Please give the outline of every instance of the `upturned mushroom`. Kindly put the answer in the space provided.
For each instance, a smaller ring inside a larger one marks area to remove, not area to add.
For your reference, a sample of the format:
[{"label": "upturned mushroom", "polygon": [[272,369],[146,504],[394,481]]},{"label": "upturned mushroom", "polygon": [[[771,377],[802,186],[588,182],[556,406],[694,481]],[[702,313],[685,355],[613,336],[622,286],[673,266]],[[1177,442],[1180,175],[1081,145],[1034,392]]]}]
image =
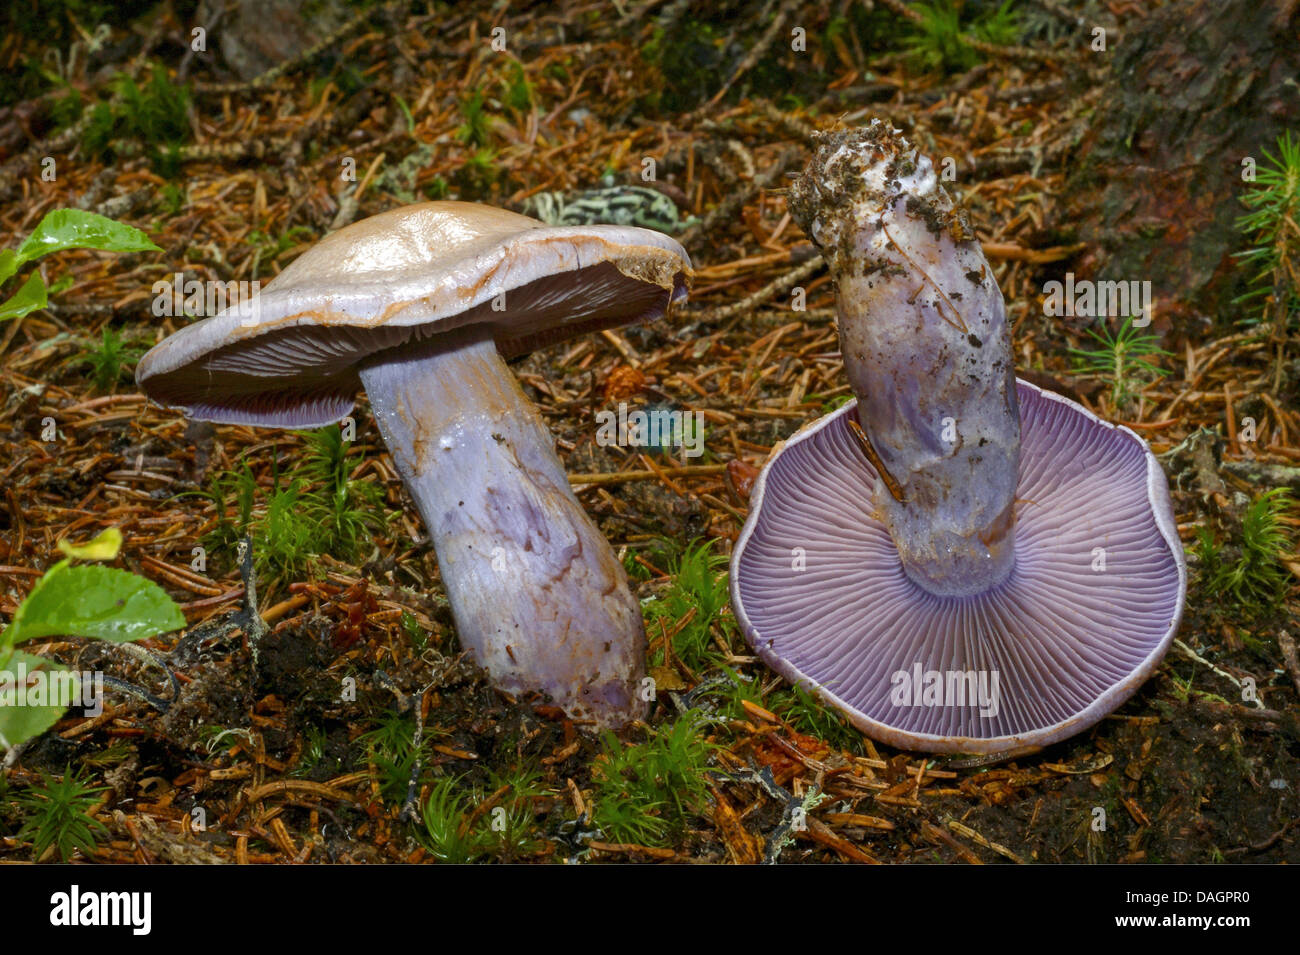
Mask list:
[{"label": "upturned mushroom", "polygon": [[791,193],[791,213],[824,252],[835,283],[842,355],[856,400],[805,428],[775,450],[754,487],[748,519],[732,555],[733,609],[749,642],[767,663],[790,680],[811,687],[868,735],[904,749],[988,754],[1042,746],[1082,731],[1122,704],[1154,670],[1174,637],[1183,609],[1187,578],[1166,479],[1146,444],[1129,429],[1106,423],[1074,402],[1016,379],[1003,299],[973,232],[938,182],[930,161],[878,120],[868,128],[825,136]]},{"label": "upturned mushroom", "polygon": [[429,531],[460,640],[499,688],[516,695],[539,690],[573,716],[613,726],[645,714],[639,691],[646,649],[642,618],[621,564],[573,495],[545,423],[503,360],[580,334],[661,316],[685,297],[692,273],[688,257],[677,241],[647,229],[613,226],[553,227],[505,210],[462,202],[434,202],[408,206],[368,218],[328,236],[287,266],[247,307],[229,309],[183,328],[150,350],[138,364],[137,383],[152,400],[201,420],[289,428],[321,427],[347,416],[363,386],[388,450]]}]

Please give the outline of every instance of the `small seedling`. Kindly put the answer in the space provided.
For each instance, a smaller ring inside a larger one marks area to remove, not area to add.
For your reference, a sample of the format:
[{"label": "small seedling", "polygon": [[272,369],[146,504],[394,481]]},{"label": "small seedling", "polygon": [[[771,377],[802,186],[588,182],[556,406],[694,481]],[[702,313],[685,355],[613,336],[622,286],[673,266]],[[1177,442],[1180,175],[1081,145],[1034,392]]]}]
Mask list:
[{"label": "small seedling", "polygon": [[1251,305],[1252,311],[1245,320],[1249,324],[1272,322],[1279,331],[1288,328],[1300,312],[1300,140],[1288,131],[1277,140],[1277,155],[1264,151],[1265,162],[1256,172],[1256,181],[1241,201],[1250,211],[1237,220],[1236,226],[1253,244],[1237,256],[1251,273],[1250,283],[1255,287],[1233,303]]},{"label": "small seedling", "polygon": [[[15,611],[9,624],[0,633],[0,752],[43,733],[59,719],[71,704],[90,705],[93,701],[84,699],[85,685],[75,672],[52,660],[16,649],[24,644],[50,636],[81,637],[125,643],[184,628],[186,621],[180,609],[156,583],[121,569],[100,566],[74,565],[74,561],[104,561],[116,559],[123,537],[116,528],[110,528],[80,547],[61,540],[58,547],[67,556],[43,575]],[[48,691],[35,700],[30,697],[26,679],[14,676],[24,671],[31,677],[39,674]]]},{"label": "small seedling", "polygon": [[93,855],[100,837],[109,835],[107,828],[88,813],[99,801],[97,794],[106,788],[92,786],[68,767],[61,781],[42,771],[42,783],[19,795],[17,800],[24,817],[18,836],[19,841],[32,841],[34,859],[39,861],[52,846],[62,861],[69,862],[77,852],[87,857]]},{"label": "small seedling", "polygon": [[97,389],[102,393],[110,392],[120,383],[125,373],[129,372],[144,351],[142,347],[132,344],[112,329],[106,327],[102,330],[100,343],[96,347],[86,350],[80,357],[81,365],[89,367],[92,379]]},{"label": "small seedling", "polygon": [[1075,348],[1068,349],[1081,372],[1109,379],[1111,383],[1111,404],[1117,408],[1125,407],[1150,377],[1162,377],[1170,373],[1151,362],[1151,358],[1166,357],[1171,354],[1160,348],[1158,336],[1140,331],[1132,325],[1132,317],[1126,317],[1116,335],[1103,322],[1100,329],[1088,329],[1088,334],[1103,347],[1091,350]]},{"label": "small seedling", "polygon": [[[24,266],[52,253],[77,248],[85,248],[116,252],[161,251],[144,233],[132,227],[96,214],[72,209],[57,209],[45,214],[36,228],[16,250],[0,250],[0,287]],[[19,289],[0,305],[0,321],[19,318],[48,305],[48,294],[67,288],[67,277],[48,289],[40,271],[33,271]]]}]

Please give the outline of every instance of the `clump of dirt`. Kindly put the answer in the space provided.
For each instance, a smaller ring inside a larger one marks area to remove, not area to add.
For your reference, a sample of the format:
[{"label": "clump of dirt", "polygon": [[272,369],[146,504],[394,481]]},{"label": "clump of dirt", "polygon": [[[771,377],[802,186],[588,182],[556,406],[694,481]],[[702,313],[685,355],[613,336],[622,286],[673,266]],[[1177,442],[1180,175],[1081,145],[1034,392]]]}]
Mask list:
[{"label": "clump of dirt", "polygon": [[303,625],[271,633],[259,640],[255,689],[260,697],[270,693],[290,704],[307,698],[319,702],[339,697],[339,680],[325,671],[335,655],[329,652],[327,640],[334,627],[324,618],[314,618]]},{"label": "clump of dirt", "polygon": [[176,746],[188,750],[200,749],[205,741],[205,730],[213,727],[230,728],[247,727],[250,721],[251,694],[246,680],[240,680],[236,674],[238,668],[229,659],[219,662],[201,664],[197,671],[190,671],[190,682],[184,683],[178,696],[161,717],[159,728],[164,737]]}]

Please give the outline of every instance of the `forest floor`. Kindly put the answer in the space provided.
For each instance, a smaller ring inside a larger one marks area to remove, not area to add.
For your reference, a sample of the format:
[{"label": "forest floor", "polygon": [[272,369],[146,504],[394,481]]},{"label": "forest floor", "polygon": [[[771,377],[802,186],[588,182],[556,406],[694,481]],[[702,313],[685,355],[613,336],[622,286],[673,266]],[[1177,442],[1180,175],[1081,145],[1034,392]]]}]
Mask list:
[{"label": "forest floor", "polygon": [[[902,44],[918,28],[886,4],[837,17],[810,4],[782,4],[780,31],[744,5],[730,18],[692,19],[689,5],[569,3],[493,19],[488,4],[458,4],[449,12],[402,4],[340,10],[329,42],[263,79],[239,80],[215,47],[195,54],[176,6],[122,5],[105,33],[51,21],[0,40],[0,69],[23,78],[19,99],[0,106],[4,233],[17,241],[54,207],[89,208],[145,229],[162,253],[61,253],[56,268],[72,278],[46,308],[0,328],[0,613],[9,616],[68,541],[117,526],[127,540],[117,564],[158,582],[183,606],[190,630],[143,642],[153,662],[95,642],[52,639],[32,652],[101,669],[136,690],[110,690],[102,716],[69,715],[19,753],[0,781],[0,861],[31,860],[24,796],[66,772],[98,788],[89,812],[105,830],[79,857],[101,862],[547,861],[818,862],[1300,862],[1300,675],[1278,635],[1296,631],[1295,507],[1277,515],[1289,538],[1277,599],[1238,601],[1212,590],[1195,542],[1202,527],[1234,554],[1248,503],[1264,491],[1240,465],[1300,463],[1296,372],[1256,330],[1229,323],[1163,330],[1162,376],[1127,373],[1121,382],[1079,367],[1069,349],[1096,347],[1081,325],[1044,315],[1043,288],[1081,252],[1059,210],[1066,166],[1092,107],[1098,70],[1071,53],[1087,43],[1049,15],[1018,40],[1055,52],[1042,58],[995,54],[926,68]],[[726,605],[726,558],[746,518],[748,487],[774,445],[846,398],[829,278],[787,211],[783,189],[805,158],[811,129],[889,119],[930,157],[957,157],[957,182],[1008,305],[1019,373],[1137,431],[1167,465],[1191,580],[1179,642],[1133,699],[1085,733],[1036,753],[994,762],[902,752],[874,743],[783,683],[751,655]],[[132,381],[134,359],[185,321],[150,314],[157,280],[267,280],[330,229],[410,201],[456,197],[517,208],[533,194],[598,188],[605,177],[662,191],[695,221],[678,235],[695,262],[692,297],[668,319],[543,350],[512,366],[549,424],[580,499],[623,559],[646,611],[658,697],[648,721],[617,736],[588,734],[541,701],[506,699],[461,657],[427,537],[359,397],[356,443],[347,447],[289,432],[192,423],[146,402]],[[698,459],[596,443],[595,413],[622,402],[702,413],[707,441]],[[333,467],[355,532],[324,543],[291,519],[297,494],[321,494]],[[236,617],[246,593],[235,542],[250,533],[259,608],[270,629],[254,658]],[[50,155],[57,180],[14,175],[14,163]],[[1140,15],[1130,3],[1094,6],[1123,29]],[[1252,447],[1237,436],[1247,413],[1267,439]],[[792,26],[807,28],[807,52],[789,50]],[[492,50],[492,27],[504,24],[506,53]],[[793,288],[805,289],[807,310],[791,310]],[[643,157],[654,158],[656,182],[642,181]],[[402,813],[414,777],[415,819]]]}]

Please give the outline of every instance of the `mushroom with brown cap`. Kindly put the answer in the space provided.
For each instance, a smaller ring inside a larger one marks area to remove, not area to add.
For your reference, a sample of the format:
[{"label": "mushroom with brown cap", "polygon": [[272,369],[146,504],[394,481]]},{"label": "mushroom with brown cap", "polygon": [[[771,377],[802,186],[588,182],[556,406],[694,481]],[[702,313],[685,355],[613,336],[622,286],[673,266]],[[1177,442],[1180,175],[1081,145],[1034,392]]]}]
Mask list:
[{"label": "mushroom with brown cap", "polygon": [[1132,431],[1102,421],[1075,403],[1015,378],[1002,296],[970,228],[938,182],[930,161],[879,121],[865,129],[821,137],[816,154],[791,192],[792,213],[827,256],[835,283],[843,359],[857,401],[808,426],[776,450],[754,486],[749,517],[733,552],[731,586],[734,611],[749,642],[766,662],[788,679],[811,687],[868,735],[902,748],[941,752],[997,753],[1045,745],[1087,729],[1130,697],[1159,663],[1179,627],[1187,575],[1165,476],[1145,443]]},{"label": "mushroom with brown cap", "polygon": [[279,427],[316,427],[339,420],[352,409],[357,389],[364,387],[390,454],[430,533],[461,643],[507,693],[541,691],[572,715],[613,726],[645,713],[638,686],[644,671],[645,637],[640,611],[619,561],[573,495],[545,424],[503,360],[590,331],[659,317],[685,297],[691,273],[689,258],[677,242],[651,230],[617,226],[553,227],[505,210],[462,202],[433,202],[408,206],[368,218],[324,238],[281,272],[254,300],[183,328],[152,349],[137,365],[137,383],[152,400],[201,420]]}]

